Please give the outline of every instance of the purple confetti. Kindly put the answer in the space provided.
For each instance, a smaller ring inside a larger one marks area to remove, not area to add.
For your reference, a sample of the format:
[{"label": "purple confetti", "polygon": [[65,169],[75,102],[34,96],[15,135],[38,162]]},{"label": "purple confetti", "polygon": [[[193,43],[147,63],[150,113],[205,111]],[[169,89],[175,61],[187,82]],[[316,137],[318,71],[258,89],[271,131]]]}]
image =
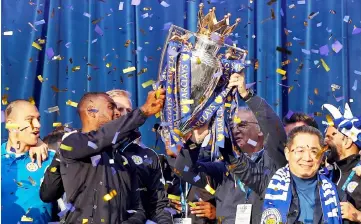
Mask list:
[{"label": "purple confetti", "polygon": [[71,42],[69,42],[65,44],[65,47],[68,48],[71,46]]},{"label": "purple confetti", "polygon": [[112,175],[115,175],[116,173],[116,171],[114,167],[111,167]]},{"label": "purple confetti", "polygon": [[354,35],[359,34],[361,33],[361,28],[354,27],[352,34]]},{"label": "purple confetti", "polygon": [[310,55],[310,50],[302,49],[302,52],[308,55]]},{"label": "purple confetti", "polygon": [[48,48],[46,51],[47,56],[50,61],[54,55],[55,55],[53,49],[52,48]]},{"label": "purple confetti", "polygon": [[194,177],[193,180],[195,182],[199,181],[200,180],[200,176],[198,175]]},{"label": "purple confetti", "polygon": [[142,47],[138,46],[137,49],[138,52],[142,50]]},{"label": "purple confetti", "polygon": [[172,24],[172,22],[167,22],[169,23],[165,23],[163,26],[163,30],[164,30],[168,31],[170,28]]},{"label": "purple confetti", "polygon": [[34,22],[34,24],[35,26],[45,24],[45,20],[44,19],[39,21]]},{"label": "purple confetti", "polygon": [[12,146],[10,149],[10,152],[16,153],[16,151]]},{"label": "purple confetti", "polygon": [[96,24],[95,31],[96,32],[101,36],[103,36],[103,32],[101,28],[97,25]]},{"label": "purple confetti", "polygon": [[94,155],[96,156],[92,156],[91,159],[93,167],[96,167],[98,164],[101,158],[101,155]]},{"label": "purple confetti", "polygon": [[289,110],[286,116],[287,120],[288,118],[289,120],[294,113],[293,111]]},{"label": "purple confetti", "polygon": [[148,158],[144,160],[143,163],[149,165],[153,163],[151,162],[153,162],[151,158]]},{"label": "purple confetti", "polygon": [[319,54],[319,50],[311,49],[311,51],[312,53]]},{"label": "purple confetti", "polygon": [[75,211],[75,207],[70,203],[67,203],[66,206],[67,210],[70,210],[71,212]]},{"label": "purple confetti", "polygon": [[67,210],[66,209],[62,211],[57,214],[60,218],[64,216],[66,214]]},{"label": "purple confetti", "polygon": [[177,213],[178,212],[174,209],[166,207],[166,208],[163,209],[166,211],[167,211],[172,215],[176,215]]},{"label": "purple confetti", "polygon": [[4,111],[1,111],[1,123],[5,122],[5,115]]},{"label": "purple confetti", "polygon": [[219,42],[221,37],[215,33],[213,33],[215,32],[211,33],[210,39],[214,41],[215,42]]},{"label": "purple confetti", "polygon": [[268,176],[270,174],[270,170],[269,169],[265,169],[264,172],[264,174]]},{"label": "purple confetti", "polygon": [[343,48],[343,46],[339,41],[335,41],[332,45],[332,49],[337,53]]},{"label": "purple confetti", "polygon": [[96,113],[99,112],[98,109],[93,108],[88,110],[90,112]]},{"label": "purple confetti", "polygon": [[150,220],[147,220],[145,224],[158,224]]},{"label": "purple confetti", "polygon": [[329,50],[328,45],[323,45],[325,46],[321,46],[319,49],[320,53],[320,55],[324,55],[327,56],[329,52]]},{"label": "purple confetti", "polygon": [[189,167],[187,166],[184,167],[184,172],[188,172],[189,171]]},{"label": "purple confetti", "polygon": [[225,44],[230,45],[232,46],[233,44],[233,42],[231,38],[229,37],[227,37],[224,42]]},{"label": "purple confetti", "polygon": [[88,141],[88,147],[90,147],[94,149],[95,150],[99,147],[94,143],[90,141]]},{"label": "purple confetti", "polygon": [[257,83],[255,82],[250,83],[246,84],[246,89],[248,89],[252,87]]},{"label": "purple confetti", "polygon": [[284,14],[283,9],[281,7],[280,12],[280,14],[283,18]]},{"label": "purple confetti", "polygon": [[344,96],[340,96],[342,97],[337,97],[336,100],[338,102],[344,99]]}]

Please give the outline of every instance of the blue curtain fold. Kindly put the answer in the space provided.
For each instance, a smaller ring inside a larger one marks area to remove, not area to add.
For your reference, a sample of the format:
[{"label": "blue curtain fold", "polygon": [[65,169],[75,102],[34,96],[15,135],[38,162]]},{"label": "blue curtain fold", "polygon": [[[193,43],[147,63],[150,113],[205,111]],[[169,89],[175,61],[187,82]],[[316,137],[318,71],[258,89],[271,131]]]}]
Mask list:
[{"label": "blue curtain fold", "polygon": [[[311,114],[321,112],[324,116],[315,116],[318,122],[324,119],[325,112],[320,107],[326,102],[342,107],[348,101],[355,114],[361,114],[360,86],[361,78],[361,34],[352,34],[354,26],[361,27],[361,2],[354,0],[320,0],[293,1],[279,0],[275,1],[247,0],[165,0],[170,6],[165,8],[160,4],[161,0],[142,0],[139,6],[131,5],[132,0],[81,0],[41,0],[30,2],[22,1],[2,0],[2,32],[13,31],[13,36],[2,35],[1,95],[8,95],[8,101],[33,97],[41,115],[41,136],[47,135],[52,129],[53,122],[71,123],[72,127],[80,127],[80,121],[76,112],[76,108],[66,105],[67,100],[78,102],[84,93],[91,91],[106,91],[116,88],[125,89],[131,93],[134,107],[143,105],[150,87],[144,89],[141,84],[151,79],[156,80],[161,52],[168,30],[163,28],[168,22],[192,31],[196,31],[198,6],[202,1],[205,5],[204,12],[207,13],[210,8],[216,7],[216,14],[219,20],[227,13],[231,13],[231,24],[239,17],[243,19],[231,37],[236,45],[249,51],[248,59],[254,62],[258,60],[258,70],[253,66],[246,69],[247,83],[257,82],[254,88],[259,95],[266,99],[280,116],[287,114],[288,110],[305,112]],[[154,123],[159,121],[152,116],[141,129],[144,143],[149,146],[154,146],[155,134],[151,131]],[[46,53],[49,48],[53,48],[54,56],[60,55],[63,60],[52,60]],[[328,45],[329,55],[323,55],[314,52],[324,45]],[[31,46],[33,42],[38,42],[38,38],[45,40],[41,51]],[[337,53],[333,51],[332,46],[338,40],[344,47]],[[48,107],[59,106],[59,113],[45,113]],[[45,24],[35,26],[37,32],[29,25],[45,19]],[[123,69],[135,66],[137,71],[124,74]],[[285,77],[275,72],[279,68],[287,71]],[[2,141],[8,137],[2,123]],[[277,47],[289,50],[292,54],[276,51]],[[329,66],[330,71],[326,71],[322,64],[321,59]],[[124,2],[124,10],[118,10],[119,2]],[[337,90],[331,90],[332,83],[341,87]],[[311,19],[308,18],[312,13],[319,13]],[[282,62],[290,60],[289,64],[282,66]],[[38,80],[38,75],[42,75],[44,82]],[[55,92],[51,86],[58,88],[61,92]],[[345,16],[349,16],[351,21],[346,21]],[[84,13],[90,14],[90,18],[86,17]],[[75,70],[76,66],[80,66],[80,70]],[[96,32],[96,27],[102,31]],[[129,45],[124,47],[129,39]],[[137,74],[146,69],[143,74]],[[2,105],[3,111],[7,105]],[[358,88],[354,87],[357,81]]]}]

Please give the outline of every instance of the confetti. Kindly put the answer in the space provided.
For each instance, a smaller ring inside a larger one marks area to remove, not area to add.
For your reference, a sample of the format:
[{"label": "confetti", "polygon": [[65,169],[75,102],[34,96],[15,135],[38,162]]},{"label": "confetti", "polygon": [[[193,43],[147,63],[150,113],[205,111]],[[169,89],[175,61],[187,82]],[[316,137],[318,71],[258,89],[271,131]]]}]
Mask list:
[{"label": "confetti", "polygon": [[88,147],[90,147],[94,149],[95,150],[99,147],[94,143],[90,141],[88,141]]},{"label": "confetti", "polygon": [[322,65],[326,71],[326,72],[330,71],[330,69],[326,63],[323,59],[320,59],[322,64]]},{"label": "confetti", "polygon": [[187,166],[185,166],[183,171],[186,172],[190,171],[189,170],[189,167]]},{"label": "confetti", "polygon": [[137,70],[136,69],[133,65],[133,67],[130,67],[123,69],[123,72],[124,74],[127,73]]},{"label": "confetti", "polygon": [[57,171],[57,167],[51,167],[50,169],[50,173],[51,172],[53,173]]},{"label": "confetti", "polygon": [[70,146],[66,146],[68,145],[61,144],[59,148],[67,151],[72,151],[72,147]]},{"label": "confetti", "polygon": [[335,98],[336,101],[339,102],[344,99],[344,96],[339,97]]},{"label": "confetti", "polygon": [[32,104],[35,105],[35,101],[33,97],[29,97],[28,101]]},{"label": "confetti", "polygon": [[138,75],[145,74],[143,73],[147,72],[147,68],[143,68],[136,74]]},{"label": "confetti", "polygon": [[118,9],[119,11],[123,10],[124,4],[124,2],[120,2],[119,5]]},{"label": "confetti", "polygon": [[327,122],[329,126],[334,126],[334,123],[332,118],[331,115],[327,114],[326,117]]},{"label": "confetti", "polygon": [[36,186],[36,182],[33,178],[29,176],[28,179],[32,185],[32,186]]},{"label": "confetti", "polygon": [[215,191],[208,183],[205,188],[210,194],[214,195],[215,193]]},{"label": "confetti", "polygon": [[319,49],[320,53],[320,55],[324,55],[327,56],[329,52],[328,45],[323,45],[325,46],[321,46]]},{"label": "confetti", "polygon": [[95,167],[97,166],[101,158],[101,155],[96,155],[91,157],[92,166]]},{"label": "confetti", "polygon": [[110,200],[117,195],[117,192],[114,190],[112,190],[112,191],[105,195],[104,194],[104,198],[103,196],[104,201],[109,201]]},{"label": "confetti", "polygon": [[181,100],[181,105],[189,105],[194,103],[194,100],[190,99],[191,100]]},{"label": "confetti", "polygon": [[319,53],[319,50],[317,50],[311,49],[311,52],[317,54]]},{"label": "confetti", "polygon": [[13,35],[13,31],[5,31],[3,34],[6,36],[12,36]]},{"label": "confetti", "polygon": [[169,7],[170,6],[167,2],[163,1],[160,3],[163,7]]},{"label": "confetti", "polygon": [[46,53],[48,57],[49,60],[51,60],[54,55],[55,55],[53,49],[52,48],[48,48],[46,51]]},{"label": "confetti", "polygon": [[107,63],[106,66],[107,68],[111,67],[112,63]]},{"label": "confetti", "polygon": [[322,22],[318,23],[317,24],[317,25],[315,26],[320,27],[322,26]]},{"label": "confetti", "polygon": [[96,24],[94,31],[95,29],[95,32],[99,34],[100,36],[104,36],[102,35],[104,34],[101,28],[97,25]]},{"label": "confetti", "polygon": [[145,224],[158,224],[150,220],[147,220]]},{"label": "confetti", "polygon": [[21,218],[21,222],[33,222],[33,218],[25,216],[24,214]]},{"label": "confetti", "polygon": [[74,72],[79,71],[81,67],[79,66],[75,66],[72,68],[72,72]]},{"label": "confetti", "polygon": [[361,32],[361,28],[357,28],[355,25],[352,33],[352,35],[360,34]]},{"label": "confetti", "polygon": [[180,196],[175,195],[171,194],[168,194],[168,199],[173,200],[180,201]]},{"label": "confetti", "polygon": [[300,4],[305,4],[305,0],[301,0],[303,1],[297,1],[297,4],[302,5]]},{"label": "confetti", "polygon": [[142,15],[141,15],[143,19],[148,17],[149,15],[150,14],[146,13]]},{"label": "confetti", "polygon": [[198,175],[194,177],[193,180],[195,182],[199,181],[200,180],[200,176]]},{"label": "confetti", "polygon": [[53,106],[55,107],[50,107],[46,110],[44,111],[47,113],[51,113],[59,111],[59,107],[57,106]]},{"label": "confetti", "polygon": [[349,22],[350,18],[350,16],[346,15],[345,14],[343,21],[347,23]]},{"label": "confetti", "polygon": [[315,87],[314,92],[317,96],[319,93],[319,92],[318,88],[316,88]]},{"label": "confetti", "polygon": [[282,75],[285,75],[286,73],[286,71],[279,68],[277,68],[276,72]]},{"label": "confetti", "polygon": [[354,70],[354,73],[358,75],[361,75],[361,71]]},{"label": "confetti", "polygon": [[18,124],[14,123],[6,123],[5,125],[5,129],[18,129],[20,126]]},{"label": "confetti", "polygon": [[192,202],[188,202],[189,205],[194,208],[195,207],[197,207],[195,203]]},{"label": "confetti", "polygon": [[357,89],[357,79],[356,81],[355,79],[354,84],[352,88],[355,92]]},{"label": "confetti", "polygon": [[41,76],[43,75],[38,75],[37,77],[40,82],[43,83],[44,81],[43,77]]},{"label": "confetti", "polygon": [[257,144],[257,142],[251,139],[248,139],[247,143],[250,145],[252,145],[254,148]]},{"label": "confetti", "polygon": [[332,50],[336,52],[337,54],[343,47],[343,46],[339,41],[335,41],[332,45]]},{"label": "confetti", "polygon": [[32,46],[39,50],[42,50],[42,48],[38,43],[34,42],[33,41]]},{"label": "confetti", "polygon": [[319,14],[319,12],[314,13],[316,12],[312,12],[308,17],[309,20],[313,19],[313,18]]},{"label": "confetti", "polygon": [[53,127],[61,127],[62,125],[62,123],[60,122],[54,122],[53,125]]},{"label": "confetti", "polygon": [[286,116],[287,120],[288,118],[289,120],[294,113],[292,110],[289,110]]},{"label": "confetti", "polygon": [[328,11],[332,14],[336,14],[336,11],[332,10]]},{"label": "confetti", "polygon": [[308,55],[310,55],[310,50],[302,49],[302,52]]},{"label": "confetti", "polygon": [[45,24],[45,20],[43,18],[42,20],[34,22],[34,24],[35,26]]},{"label": "confetti", "polygon": [[131,5],[135,5],[136,6],[140,4],[141,2],[141,0],[132,0]]},{"label": "confetti", "polygon": [[28,22],[29,26],[35,31],[38,31],[34,26],[32,23]]},{"label": "confetti", "polygon": [[8,103],[8,95],[6,94],[5,93],[2,97],[2,105],[7,105]]},{"label": "confetti", "polygon": [[73,107],[77,107],[78,105],[79,104],[70,100],[69,99],[66,103],[66,105],[73,106]]},{"label": "confetti", "polygon": [[86,218],[82,219],[82,224],[88,224],[88,219],[84,219]]},{"label": "confetti", "polygon": [[144,88],[148,88],[146,87],[150,86],[156,82],[153,80],[149,80],[147,81],[143,83],[142,82],[142,87]]},{"label": "confetti", "polygon": [[83,15],[89,18],[92,16],[88,13],[86,12],[85,12],[84,11]]}]

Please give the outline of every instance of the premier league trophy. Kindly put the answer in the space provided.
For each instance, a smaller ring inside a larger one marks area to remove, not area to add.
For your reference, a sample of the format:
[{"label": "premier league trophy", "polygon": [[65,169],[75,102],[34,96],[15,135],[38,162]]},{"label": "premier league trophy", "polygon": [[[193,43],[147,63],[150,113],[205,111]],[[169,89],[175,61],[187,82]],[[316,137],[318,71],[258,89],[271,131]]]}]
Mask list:
[{"label": "premier league trophy", "polygon": [[[161,124],[160,133],[164,142],[172,151],[176,152],[178,147],[182,147],[182,139],[193,130],[208,123],[211,135],[210,143],[212,146],[212,152],[216,152],[215,148],[224,146],[224,137],[228,137],[227,123],[225,118],[229,118],[237,106],[235,102],[235,91],[227,87],[230,75],[235,72],[242,72],[246,65],[245,62],[247,51],[224,43],[240,21],[240,18],[236,19],[235,24],[229,25],[230,14],[225,15],[221,21],[217,21],[215,14],[215,8],[210,9],[207,15],[203,15],[203,4],[200,4],[200,9],[198,13],[198,29],[196,33],[184,29],[176,26],[172,25],[169,31],[161,57],[161,61],[159,66],[158,81],[154,87],[157,88],[161,86],[166,89],[166,98],[163,111],[161,113]],[[223,49],[224,53],[220,53]]]}]

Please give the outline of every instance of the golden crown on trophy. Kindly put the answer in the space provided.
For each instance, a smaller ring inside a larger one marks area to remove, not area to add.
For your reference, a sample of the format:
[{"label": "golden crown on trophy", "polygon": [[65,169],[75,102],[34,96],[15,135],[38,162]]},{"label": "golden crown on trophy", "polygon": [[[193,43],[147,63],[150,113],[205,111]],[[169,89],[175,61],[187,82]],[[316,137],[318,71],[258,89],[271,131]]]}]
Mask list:
[{"label": "golden crown on trophy", "polygon": [[214,6],[211,10],[210,8],[208,14],[204,16],[203,11],[204,5],[202,2],[199,6],[198,18],[198,22],[197,26],[198,28],[197,34],[203,35],[209,37],[210,37],[212,33],[219,36],[223,42],[225,37],[226,37],[232,33],[238,24],[241,20],[240,18],[237,18],[234,24],[230,26],[229,21],[231,15],[230,13],[226,14],[222,20],[218,21],[217,20],[215,13],[216,8]]}]

